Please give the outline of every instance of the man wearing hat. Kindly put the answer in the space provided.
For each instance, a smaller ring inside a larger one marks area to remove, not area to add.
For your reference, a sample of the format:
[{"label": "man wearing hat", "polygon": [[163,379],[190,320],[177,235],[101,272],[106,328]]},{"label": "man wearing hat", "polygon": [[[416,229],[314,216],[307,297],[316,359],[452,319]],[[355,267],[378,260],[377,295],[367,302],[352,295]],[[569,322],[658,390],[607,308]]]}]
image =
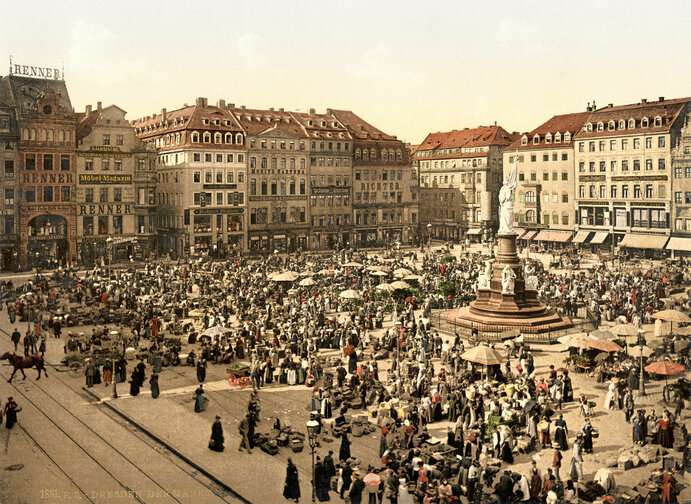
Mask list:
[{"label": "man wearing hat", "polygon": [[215,420],[212,426],[211,436],[209,444],[209,449],[218,452],[224,451],[224,437],[222,425],[220,419],[222,418],[216,414]]},{"label": "man wearing hat", "polygon": [[361,474],[359,470],[355,470],[352,475],[353,476],[353,480],[349,490],[348,495],[351,504],[362,504],[362,495],[365,485],[361,478]]}]

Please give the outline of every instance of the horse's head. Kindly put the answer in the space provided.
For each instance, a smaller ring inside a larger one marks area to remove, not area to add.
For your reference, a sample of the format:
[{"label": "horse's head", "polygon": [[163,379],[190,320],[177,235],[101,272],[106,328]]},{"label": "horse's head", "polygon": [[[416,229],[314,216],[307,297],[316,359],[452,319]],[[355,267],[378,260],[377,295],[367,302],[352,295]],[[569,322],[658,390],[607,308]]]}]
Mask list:
[{"label": "horse's head", "polygon": [[0,360],[9,360],[12,355],[10,352],[6,352],[0,356]]}]

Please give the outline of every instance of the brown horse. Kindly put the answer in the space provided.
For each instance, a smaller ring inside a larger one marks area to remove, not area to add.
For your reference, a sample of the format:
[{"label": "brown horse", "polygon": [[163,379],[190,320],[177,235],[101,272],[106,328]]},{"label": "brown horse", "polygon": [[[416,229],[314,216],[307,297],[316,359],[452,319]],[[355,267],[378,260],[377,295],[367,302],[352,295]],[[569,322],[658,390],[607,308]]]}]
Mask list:
[{"label": "brown horse", "polygon": [[38,375],[37,380],[41,379],[41,370],[45,373],[46,377],[48,377],[43,357],[39,355],[36,355],[28,357],[23,357],[14,353],[6,352],[0,356],[0,360],[9,360],[14,369],[7,383],[11,383],[14,376],[17,370],[22,371],[23,379],[27,379],[23,369],[28,369],[34,367],[38,370]]}]

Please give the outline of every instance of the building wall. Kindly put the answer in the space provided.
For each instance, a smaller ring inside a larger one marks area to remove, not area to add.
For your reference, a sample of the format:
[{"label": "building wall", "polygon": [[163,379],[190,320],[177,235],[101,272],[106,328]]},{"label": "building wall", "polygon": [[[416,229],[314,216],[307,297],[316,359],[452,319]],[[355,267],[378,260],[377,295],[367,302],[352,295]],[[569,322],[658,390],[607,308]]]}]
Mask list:
[{"label": "building wall", "polygon": [[17,229],[18,205],[20,196],[17,186],[17,173],[20,160],[18,147],[19,139],[14,111],[9,107],[0,109],[0,271],[15,270],[18,264],[18,240]]},{"label": "building wall", "polygon": [[672,196],[673,206],[672,233],[677,236],[691,236],[691,112],[685,117],[684,126],[672,151]]}]

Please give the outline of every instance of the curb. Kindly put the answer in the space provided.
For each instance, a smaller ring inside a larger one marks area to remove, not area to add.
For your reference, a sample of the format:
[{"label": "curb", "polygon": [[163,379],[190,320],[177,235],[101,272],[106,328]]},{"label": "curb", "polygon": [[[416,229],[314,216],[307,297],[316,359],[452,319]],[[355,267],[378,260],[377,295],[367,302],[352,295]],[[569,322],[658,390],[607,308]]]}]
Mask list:
[{"label": "curb", "polygon": [[173,446],[159,437],[147,428],[135,421],[129,416],[108,402],[101,402],[102,398],[90,390],[86,387],[82,387],[83,391],[123,419],[129,423],[135,426],[149,437],[158,443],[164,446],[172,453],[219,486],[244,504],[253,504],[252,501],[248,500],[234,489],[196,462],[185,455]]}]

